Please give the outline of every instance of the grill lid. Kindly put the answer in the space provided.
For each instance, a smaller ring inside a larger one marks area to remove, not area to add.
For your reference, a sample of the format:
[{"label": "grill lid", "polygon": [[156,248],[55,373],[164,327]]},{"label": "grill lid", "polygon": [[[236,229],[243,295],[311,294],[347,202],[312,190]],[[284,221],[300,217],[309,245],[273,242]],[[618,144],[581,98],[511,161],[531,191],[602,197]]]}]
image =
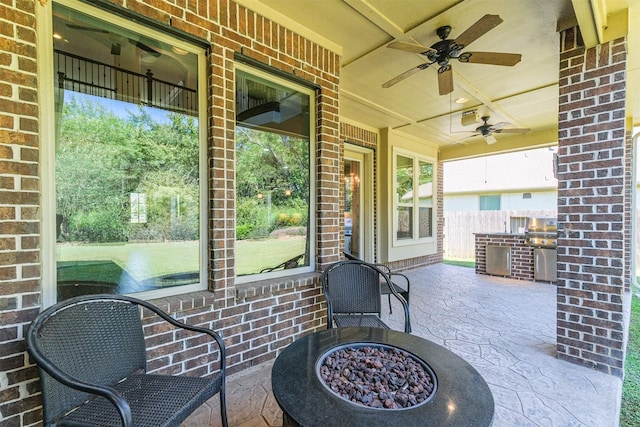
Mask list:
[{"label": "grill lid", "polygon": [[557,219],[549,217],[529,217],[527,219],[525,233],[535,233],[540,232],[553,233],[557,233]]},{"label": "grill lid", "polygon": [[532,217],[527,218],[525,232],[525,244],[529,246],[541,248],[557,248],[557,243],[558,231],[556,218],[542,217]]}]

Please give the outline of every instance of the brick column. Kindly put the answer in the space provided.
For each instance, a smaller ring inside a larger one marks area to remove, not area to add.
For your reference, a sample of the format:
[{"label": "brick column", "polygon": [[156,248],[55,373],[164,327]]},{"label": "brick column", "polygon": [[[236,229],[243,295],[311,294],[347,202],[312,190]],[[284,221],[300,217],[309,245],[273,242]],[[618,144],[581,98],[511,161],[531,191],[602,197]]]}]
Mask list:
[{"label": "brick column", "polygon": [[620,39],[588,49],[584,49],[577,27],[561,32],[559,81],[558,214],[559,225],[566,231],[559,239],[558,256],[557,323],[557,357],[621,377],[624,363],[624,334],[623,301],[629,256],[631,232],[626,221],[627,187],[631,181],[624,178],[631,163],[625,128],[626,66],[626,39]]}]

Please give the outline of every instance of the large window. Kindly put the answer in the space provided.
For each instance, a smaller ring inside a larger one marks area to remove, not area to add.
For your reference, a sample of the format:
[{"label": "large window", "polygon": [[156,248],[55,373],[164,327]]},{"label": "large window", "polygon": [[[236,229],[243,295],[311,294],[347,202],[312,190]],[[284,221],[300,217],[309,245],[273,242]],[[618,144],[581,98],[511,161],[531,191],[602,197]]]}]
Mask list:
[{"label": "large window", "polygon": [[56,300],[90,293],[116,293],[123,294],[149,292],[156,296],[203,288],[205,284],[203,236],[203,140],[202,92],[198,87],[204,52],[200,49],[83,5],[74,3],[72,8],[56,3],[53,7],[53,68],[55,87],[55,167],[56,265]]},{"label": "large window", "polygon": [[236,212],[236,273],[240,281],[257,279],[256,275],[275,276],[307,271],[313,268],[313,213],[311,196],[312,192],[313,114],[314,94],[312,90],[254,69],[240,67],[236,72],[236,191],[237,195]]},{"label": "large window", "polygon": [[433,237],[433,210],[434,170],[432,162],[414,156],[402,154],[395,154],[395,217],[394,228],[396,241],[414,241]]}]

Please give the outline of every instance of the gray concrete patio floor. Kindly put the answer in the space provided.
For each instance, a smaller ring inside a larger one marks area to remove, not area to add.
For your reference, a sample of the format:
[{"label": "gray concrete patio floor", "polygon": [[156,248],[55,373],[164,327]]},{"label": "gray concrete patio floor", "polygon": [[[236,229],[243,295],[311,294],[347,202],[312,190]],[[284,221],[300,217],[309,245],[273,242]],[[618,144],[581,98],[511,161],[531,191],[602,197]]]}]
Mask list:
[{"label": "gray concrete patio floor", "polygon": [[[473,269],[439,264],[405,272],[411,280],[410,306],[413,334],[443,345],[466,360],[478,370],[490,386],[495,402],[494,427],[533,426],[584,426],[605,427],[618,425],[622,381],[618,378],[556,359],[556,290],[553,284],[521,281],[475,274]],[[271,392],[270,374],[272,361],[230,376],[227,382],[227,408],[230,427],[282,426],[282,414]],[[220,426],[218,398],[216,397],[200,408],[183,423],[183,427]],[[385,319],[393,329],[402,330],[401,306],[394,304],[394,312],[389,316],[386,298],[383,305]]]}]

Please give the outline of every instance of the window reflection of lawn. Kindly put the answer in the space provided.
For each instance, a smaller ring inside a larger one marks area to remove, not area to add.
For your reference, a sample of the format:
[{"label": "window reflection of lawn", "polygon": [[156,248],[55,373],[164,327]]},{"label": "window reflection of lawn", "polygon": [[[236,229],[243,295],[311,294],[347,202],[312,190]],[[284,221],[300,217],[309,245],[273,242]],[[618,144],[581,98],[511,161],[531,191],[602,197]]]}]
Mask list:
[{"label": "window reflection of lawn", "polygon": [[65,298],[76,295],[98,293],[117,293],[122,294],[153,290],[166,287],[197,283],[199,279],[198,263],[199,259],[197,240],[186,242],[159,242],[104,244],[58,244],[57,282],[58,281],[58,297]]},{"label": "window reflection of lawn", "polygon": [[[74,281],[110,283],[133,286],[160,287],[192,283],[197,277],[199,256],[197,240],[185,242],[161,242],[102,244],[58,244],[58,282]],[[304,235],[286,238],[237,241],[236,250],[241,256],[236,258],[244,260],[236,265],[238,275],[254,273],[264,268],[274,266],[305,251]]]},{"label": "window reflection of lawn", "polygon": [[236,261],[237,275],[254,274],[259,272],[265,268],[273,267],[285,261],[305,252],[305,236],[289,236],[284,238],[257,240],[244,240],[236,241]]}]

